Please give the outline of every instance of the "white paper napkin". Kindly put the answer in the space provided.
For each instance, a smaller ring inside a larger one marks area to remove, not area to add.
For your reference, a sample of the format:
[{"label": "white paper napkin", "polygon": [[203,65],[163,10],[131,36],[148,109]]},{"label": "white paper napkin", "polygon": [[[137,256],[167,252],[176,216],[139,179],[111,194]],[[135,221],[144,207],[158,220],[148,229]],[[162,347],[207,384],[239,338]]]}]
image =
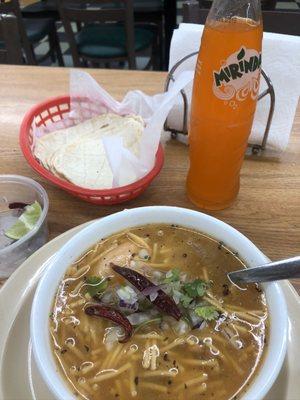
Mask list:
[{"label": "white paper napkin", "polygon": [[[299,98],[300,88],[300,37],[271,33],[264,33],[263,46],[262,66],[272,82],[275,90],[275,110],[267,144],[268,149],[277,151],[285,149],[288,143]],[[174,32],[172,39],[170,52],[169,71],[174,64],[186,55],[198,50],[204,26],[196,24],[189,24],[183,23]],[[264,99],[258,102],[256,113],[251,135],[249,141],[251,143],[261,143],[265,128],[269,109],[269,96],[266,96]],[[181,130],[183,117],[182,99],[179,97],[168,117],[168,125],[172,128]],[[176,70],[175,77],[183,70],[195,70],[196,56],[187,60]],[[190,104],[192,83],[186,89]],[[261,83],[260,92],[262,92],[267,86],[262,78]]]}]

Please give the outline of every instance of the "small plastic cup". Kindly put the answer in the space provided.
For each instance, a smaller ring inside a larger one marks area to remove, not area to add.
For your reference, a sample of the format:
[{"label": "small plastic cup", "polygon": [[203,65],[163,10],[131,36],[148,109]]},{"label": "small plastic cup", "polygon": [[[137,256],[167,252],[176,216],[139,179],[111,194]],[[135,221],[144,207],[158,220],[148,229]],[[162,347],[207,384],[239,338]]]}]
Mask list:
[{"label": "small plastic cup", "polygon": [[[11,203],[20,203],[31,204],[35,201],[38,201],[42,209],[42,213],[35,227],[28,233],[18,240],[6,245],[0,242],[0,278],[8,278],[26,259],[39,248],[45,244],[48,238],[47,213],[48,215],[49,202],[48,195],[42,186],[30,178],[16,175],[0,175],[0,210]],[[1,211],[0,213],[0,231],[3,230],[3,225],[1,228]],[[3,231],[1,232],[2,240],[4,235]]]}]

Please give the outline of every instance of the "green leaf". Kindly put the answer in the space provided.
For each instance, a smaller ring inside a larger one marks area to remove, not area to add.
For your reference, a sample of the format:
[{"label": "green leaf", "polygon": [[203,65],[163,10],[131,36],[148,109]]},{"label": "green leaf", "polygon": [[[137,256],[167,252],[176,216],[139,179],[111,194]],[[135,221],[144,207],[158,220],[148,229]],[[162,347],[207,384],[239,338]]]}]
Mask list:
[{"label": "green leaf", "polygon": [[149,310],[153,308],[153,304],[146,298],[141,300],[138,303],[138,310],[141,311],[145,311]]},{"label": "green leaf", "polygon": [[195,310],[194,310],[197,315],[207,321],[211,321],[216,319],[219,317],[219,313],[215,307],[214,306],[206,305],[204,306],[196,307]]},{"label": "green leaf", "polygon": [[183,295],[181,296],[180,301],[183,306],[183,307],[188,308],[193,300],[193,298],[185,294],[181,294]]},{"label": "green leaf", "polygon": [[91,277],[87,277],[86,281],[87,287],[87,292],[91,295],[89,296],[93,297],[100,294],[104,292],[108,286],[108,280],[109,279],[96,276],[89,276]]},{"label": "green leaf", "polygon": [[192,282],[184,284],[184,289],[188,296],[189,296],[193,298],[205,296],[204,295],[210,285],[209,282],[203,280],[197,279]]},{"label": "green leaf", "polygon": [[168,271],[166,275],[166,278],[164,279],[164,283],[167,283],[176,282],[180,280],[180,270],[178,269],[171,269],[173,270]]},{"label": "green leaf", "polygon": [[86,283],[90,285],[97,285],[104,279],[98,276],[90,276],[86,278]]}]

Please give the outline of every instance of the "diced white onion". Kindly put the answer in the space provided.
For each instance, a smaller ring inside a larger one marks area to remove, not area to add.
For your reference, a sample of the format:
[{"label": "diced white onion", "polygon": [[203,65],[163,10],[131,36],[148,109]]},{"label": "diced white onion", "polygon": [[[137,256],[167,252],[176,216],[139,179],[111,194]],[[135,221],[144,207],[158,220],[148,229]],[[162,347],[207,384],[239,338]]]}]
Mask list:
[{"label": "diced white onion", "polygon": [[153,277],[159,279],[161,278],[163,274],[162,273],[162,272],[155,270],[153,272]]},{"label": "diced white onion", "polygon": [[185,282],[187,278],[187,274],[182,274],[180,278],[182,282]]},{"label": "diced white onion", "polygon": [[102,302],[106,304],[110,304],[114,302],[114,296],[112,292],[110,291],[108,291],[104,293],[101,297],[101,302]]},{"label": "diced white onion", "polygon": [[103,340],[104,344],[109,346],[110,348],[110,345],[116,342],[118,342],[119,338],[123,337],[124,335],[124,329],[118,326],[114,326],[116,327],[109,327],[105,329],[105,332]]},{"label": "diced white onion", "polygon": [[175,332],[179,335],[182,335],[186,333],[190,330],[190,328],[187,322],[183,320],[179,320],[177,324],[174,327]]},{"label": "diced white onion", "polygon": [[138,297],[134,289],[129,286],[124,286],[126,287],[120,287],[120,288],[116,290],[118,297],[125,302],[129,304],[133,304],[137,302],[138,298]]},{"label": "diced white onion", "polygon": [[191,319],[192,325],[193,327],[199,324],[203,319],[196,314],[192,309],[189,313],[190,321]]},{"label": "diced white onion", "polygon": [[128,316],[127,317],[131,324],[134,326],[138,325],[151,319],[152,318],[149,314],[140,312],[141,313],[135,313]]},{"label": "diced white onion", "polygon": [[160,325],[160,328],[163,330],[168,330],[169,329],[169,325],[166,321],[162,321]]},{"label": "diced white onion", "polygon": [[173,298],[175,303],[178,304],[179,304],[181,296],[182,296],[181,292],[177,291],[178,290],[173,290]]},{"label": "diced white onion", "polygon": [[151,293],[149,297],[150,297],[150,301],[152,302],[157,298],[158,294],[157,290],[156,292]]},{"label": "diced white onion", "polygon": [[172,270],[169,270],[166,274],[166,278],[168,278],[172,277],[173,273]]},{"label": "diced white onion", "polygon": [[139,258],[143,259],[147,259],[149,258],[149,254],[148,250],[144,249],[141,249],[138,254],[139,256]]}]

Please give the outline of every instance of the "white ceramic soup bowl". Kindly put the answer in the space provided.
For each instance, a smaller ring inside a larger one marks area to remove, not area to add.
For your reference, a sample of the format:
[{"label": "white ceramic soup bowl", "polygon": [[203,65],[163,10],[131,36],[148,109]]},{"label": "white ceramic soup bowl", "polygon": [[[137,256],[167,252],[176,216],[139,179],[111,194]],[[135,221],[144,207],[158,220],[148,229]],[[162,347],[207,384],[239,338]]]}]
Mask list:
[{"label": "white ceramic soup bowl", "polygon": [[[223,241],[225,245],[237,252],[248,266],[256,266],[269,261],[256,246],[244,236],[232,227],[214,218],[202,213],[181,208],[160,206],[155,206],[126,210],[95,221],[76,235],[61,248],[41,279],[36,291],[31,312],[31,333],[34,355],[39,370],[43,378],[53,395],[55,399],[63,400],[76,399],[65,382],[55,363],[50,344],[49,329],[49,315],[51,311],[53,300],[60,282],[67,268],[87,250],[102,238],[127,228],[153,223],[176,224],[203,232],[219,241]],[[248,390],[243,396],[242,400],[261,400],[272,386],[282,366],[286,352],[287,334],[287,309],[283,293],[277,283],[268,283],[263,286],[266,295],[270,316],[270,337],[263,363]]]}]

